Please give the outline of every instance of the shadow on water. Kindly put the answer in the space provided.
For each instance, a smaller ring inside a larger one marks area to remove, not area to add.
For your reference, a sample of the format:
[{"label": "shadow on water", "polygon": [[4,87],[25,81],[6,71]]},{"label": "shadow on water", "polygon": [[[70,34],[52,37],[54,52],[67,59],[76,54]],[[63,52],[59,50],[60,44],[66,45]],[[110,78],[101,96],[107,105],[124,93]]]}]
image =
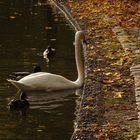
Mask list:
[{"label": "shadow on water", "polygon": [[[52,8],[48,5],[44,4],[42,5],[38,4],[38,0],[33,2],[24,0],[0,0],[0,26],[2,27],[0,31],[0,62],[1,66],[0,71],[0,128],[0,139],[16,139],[23,140],[27,139],[40,140],[65,140],[69,139],[72,133],[73,129],[73,125],[75,105],[75,91],[71,90],[58,92],[49,93],[41,92],[33,92],[28,94],[30,102],[30,107],[25,114],[22,116],[20,111],[11,112],[7,109],[7,105],[10,100],[14,97],[18,97],[16,89],[7,82],[6,80],[12,72],[23,71],[28,72],[32,72],[34,64],[40,64],[42,71],[47,71],[53,73],[59,74],[64,76],[71,80],[76,80],[77,74],[75,64],[73,41],[74,39],[74,33],[66,25],[62,18],[52,12]],[[56,51],[55,56],[50,60],[48,65],[43,57],[43,53],[50,44]]]}]

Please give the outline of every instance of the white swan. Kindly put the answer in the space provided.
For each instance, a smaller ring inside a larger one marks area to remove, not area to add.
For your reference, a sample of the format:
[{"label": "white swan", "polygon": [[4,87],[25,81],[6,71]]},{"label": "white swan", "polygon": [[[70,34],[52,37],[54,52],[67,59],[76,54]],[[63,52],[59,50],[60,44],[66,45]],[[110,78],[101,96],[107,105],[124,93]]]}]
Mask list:
[{"label": "white swan", "polygon": [[44,72],[39,72],[31,74],[27,76],[26,76],[18,81],[13,80],[9,79],[8,80],[9,82],[22,91],[40,90],[49,91],[61,90],[68,89],[76,89],[80,88],[83,84],[84,78],[84,70],[83,65],[82,58],[81,54],[82,40],[84,40],[84,32],[82,31],[77,31],[75,35],[75,56],[77,69],[78,73],[78,77],[76,81],[71,81],[64,77],[60,75],[53,74]]}]

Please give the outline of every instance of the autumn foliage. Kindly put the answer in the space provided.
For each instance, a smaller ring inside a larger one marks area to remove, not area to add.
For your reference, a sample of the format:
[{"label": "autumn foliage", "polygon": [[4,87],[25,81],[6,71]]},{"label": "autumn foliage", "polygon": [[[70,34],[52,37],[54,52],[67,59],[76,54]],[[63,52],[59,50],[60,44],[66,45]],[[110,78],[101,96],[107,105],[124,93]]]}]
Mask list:
[{"label": "autumn foliage", "polygon": [[[140,0],[69,0],[67,5],[71,10],[73,17],[75,17],[81,26],[86,29],[86,33],[88,37],[87,54],[87,65],[89,65],[87,71],[87,76],[85,80],[89,91],[91,91],[91,94],[83,95],[87,98],[85,98],[83,110],[93,110],[97,107],[95,105],[97,101],[96,99],[97,97],[93,95],[93,91],[95,93],[95,89],[99,90],[103,95],[104,99],[102,99],[105,104],[99,108],[105,112],[102,117],[108,121],[108,123],[98,127],[98,125],[94,123],[94,127],[90,128],[93,131],[98,135],[98,140],[105,140],[110,137],[117,137],[117,139],[136,139],[138,130],[137,122],[133,120],[137,120],[137,114],[135,111],[136,107],[134,101],[134,82],[129,69],[134,62],[132,57],[132,50],[125,52],[124,53],[124,49],[121,45],[117,38],[117,36],[112,30],[115,26],[120,26],[125,29],[128,30],[134,27],[140,28]],[[114,22],[110,22],[103,20],[109,17]],[[97,83],[102,85],[101,89],[97,89]],[[128,122],[129,119],[132,122]]]},{"label": "autumn foliage", "polygon": [[[94,21],[93,14],[98,16],[99,14],[106,15],[106,14],[115,19],[116,20],[116,24],[129,28],[133,26],[135,26],[140,27],[140,1],[136,0],[78,0],[74,2],[74,0],[69,0],[69,6],[72,8],[75,13],[75,15],[77,11],[80,11],[81,15],[80,16],[81,19],[89,20],[90,24],[94,24]],[[76,8],[73,9],[73,7],[78,7]]]}]

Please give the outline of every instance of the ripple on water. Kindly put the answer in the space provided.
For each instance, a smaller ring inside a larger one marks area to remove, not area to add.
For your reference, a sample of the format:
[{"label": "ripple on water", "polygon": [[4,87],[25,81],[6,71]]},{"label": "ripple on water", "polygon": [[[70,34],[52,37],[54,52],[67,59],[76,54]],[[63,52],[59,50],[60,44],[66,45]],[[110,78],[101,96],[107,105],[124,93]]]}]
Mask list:
[{"label": "ripple on water", "polygon": [[27,95],[29,95],[30,107],[32,109],[38,109],[42,110],[46,112],[50,112],[48,111],[53,110],[59,107],[63,106],[64,102],[69,101],[67,100],[72,100],[72,99],[75,95],[74,90],[64,90],[66,91],[61,91],[46,93],[48,92],[32,93]]}]

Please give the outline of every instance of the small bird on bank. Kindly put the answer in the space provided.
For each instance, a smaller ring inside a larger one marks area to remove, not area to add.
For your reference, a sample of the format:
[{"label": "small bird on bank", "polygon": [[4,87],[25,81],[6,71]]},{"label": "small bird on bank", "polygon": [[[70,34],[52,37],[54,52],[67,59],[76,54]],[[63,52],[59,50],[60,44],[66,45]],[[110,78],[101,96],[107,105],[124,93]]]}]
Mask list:
[{"label": "small bird on bank", "polygon": [[20,99],[12,99],[8,105],[9,105],[10,110],[20,110],[29,108],[29,103],[27,99],[27,96],[25,92],[22,92],[20,96]]}]

